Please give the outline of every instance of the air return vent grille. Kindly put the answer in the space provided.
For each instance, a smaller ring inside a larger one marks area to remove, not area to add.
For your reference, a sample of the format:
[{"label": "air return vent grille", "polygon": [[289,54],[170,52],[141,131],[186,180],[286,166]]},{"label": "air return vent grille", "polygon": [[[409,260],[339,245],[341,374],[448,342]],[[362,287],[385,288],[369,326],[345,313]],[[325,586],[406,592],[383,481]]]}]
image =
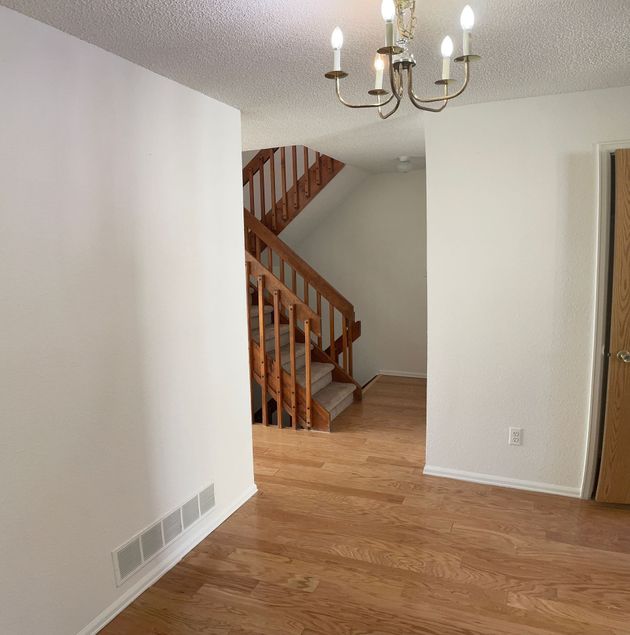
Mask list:
[{"label": "air return vent grille", "polygon": [[202,515],[207,513],[215,505],[214,492],[214,486],[210,485],[209,487],[202,491],[199,495],[200,510]]},{"label": "air return vent grille", "polygon": [[181,506],[135,536],[121,547],[112,552],[116,582],[118,587],[174,540],[192,527],[199,519],[213,508],[215,503],[214,494],[214,485],[210,485]]},{"label": "air return vent grille", "polygon": [[198,520],[199,516],[199,507],[198,496],[195,497],[186,503],[182,507],[182,514],[184,526],[184,529],[187,529]]},{"label": "air return vent grille", "polygon": [[180,508],[174,512],[165,518],[162,521],[164,540],[165,544],[169,543],[181,533],[183,529]]}]

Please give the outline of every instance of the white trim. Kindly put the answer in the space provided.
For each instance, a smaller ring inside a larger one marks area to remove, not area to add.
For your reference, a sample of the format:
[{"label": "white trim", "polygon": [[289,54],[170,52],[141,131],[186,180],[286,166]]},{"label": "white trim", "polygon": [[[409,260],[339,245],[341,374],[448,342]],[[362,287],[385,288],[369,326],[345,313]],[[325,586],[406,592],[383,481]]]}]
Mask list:
[{"label": "white trim", "polygon": [[379,375],[399,377],[416,378],[421,378],[426,379],[428,374],[424,373],[420,373],[403,371],[389,370],[379,370],[378,373]]},{"label": "white trim", "polygon": [[362,388],[362,392],[364,393],[368,391],[378,380],[380,376],[381,375],[377,374],[364,386]]},{"label": "white trim", "polygon": [[591,378],[590,409],[587,430],[587,441],[584,459],[582,484],[580,490],[580,496],[584,499],[591,498],[596,478],[598,451],[603,425],[601,421],[602,395],[601,390],[605,365],[604,355],[607,345],[605,338],[610,246],[609,242],[611,197],[610,184],[610,154],[616,150],[630,148],[630,140],[597,144],[595,148],[597,176],[597,233],[595,287],[595,303],[593,327],[593,365]]},{"label": "white trim", "polygon": [[515,489],[579,498],[580,496],[580,487],[571,487],[539,482],[523,480],[452,469],[435,466],[425,465],[423,474],[427,476],[434,476],[501,487]]},{"label": "white trim", "polygon": [[204,517],[205,522],[200,525],[197,531],[190,534],[185,534],[186,540],[177,545],[177,539],[172,545],[176,547],[165,560],[157,562],[155,567],[148,572],[78,633],[77,635],[93,635],[102,629],[137,598],[141,594],[178,563],[196,546],[254,495],[257,491],[256,485],[252,484],[244,493],[227,507],[216,512],[212,511]]}]

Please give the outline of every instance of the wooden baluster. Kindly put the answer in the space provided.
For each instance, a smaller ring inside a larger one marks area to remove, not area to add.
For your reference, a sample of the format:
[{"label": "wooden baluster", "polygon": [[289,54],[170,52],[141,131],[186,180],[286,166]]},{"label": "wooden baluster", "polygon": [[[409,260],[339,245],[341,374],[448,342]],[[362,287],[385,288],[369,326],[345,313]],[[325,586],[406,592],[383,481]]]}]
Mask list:
[{"label": "wooden baluster", "polygon": [[254,189],[254,185],[253,170],[251,170],[249,176],[249,188],[250,208],[250,212],[256,217],[255,194]]},{"label": "wooden baluster", "polygon": [[343,364],[343,369],[348,373],[348,343],[347,320],[344,314],[342,317],[342,342]]},{"label": "wooden baluster", "polygon": [[264,171],[264,167],[265,161],[263,156],[260,160],[259,177],[260,196],[261,212],[261,221],[265,224],[266,208],[265,194]]},{"label": "wooden baluster", "polygon": [[292,267],[292,283],[291,285],[292,291],[295,295],[297,292],[297,274],[296,270]]},{"label": "wooden baluster", "polygon": [[338,359],[336,351],[335,330],[335,319],[334,315],[335,309],[333,305],[329,301],[330,332],[330,355],[333,360],[337,363]]},{"label": "wooden baluster", "polygon": [[288,218],[288,200],[287,187],[286,164],[286,148],[282,146],[281,151],[281,176],[283,196],[282,207],[282,217],[285,222]]},{"label": "wooden baluster", "polygon": [[[321,292],[317,291],[316,299],[317,313],[320,319],[320,326],[322,323],[322,301]],[[322,329],[320,327],[320,333],[318,336],[318,348],[323,349]]]},{"label": "wooden baluster", "polygon": [[273,274],[273,253],[272,248],[268,245],[267,244],[268,260],[268,267],[267,267]]},{"label": "wooden baluster", "polygon": [[282,367],[281,352],[280,325],[280,319],[281,315],[280,308],[280,292],[275,290],[274,295],[274,326],[275,348],[276,387],[277,417],[278,430],[282,429],[283,402],[282,387],[283,371]]},{"label": "wooden baluster", "polygon": [[272,228],[275,232],[277,228],[277,209],[276,188],[275,165],[275,150],[272,149],[270,159],[270,169],[271,191],[271,206],[272,214],[271,218],[272,222]]},{"label": "wooden baluster", "polygon": [[292,159],[293,181],[293,186],[295,194],[294,199],[294,208],[298,209],[299,205],[298,177],[297,170],[297,146],[292,146]]},{"label": "wooden baluster", "polygon": [[305,380],[306,402],[306,423],[307,429],[311,429],[312,420],[311,418],[312,396],[311,373],[311,327],[310,320],[306,319],[304,323],[305,345]]},{"label": "wooden baluster", "polygon": [[261,261],[261,240],[260,238],[256,233],[255,238],[255,256],[258,261]]},{"label": "wooden baluster", "polygon": [[353,322],[349,323],[348,330],[348,356],[349,360],[348,369],[349,376],[353,376]]},{"label": "wooden baluster", "polygon": [[279,259],[280,269],[280,280],[284,285],[285,283],[285,265],[284,261],[281,256]]},{"label": "wooden baluster", "polygon": [[310,307],[310,289],[308,281],[304,278],[304,301],[306,305]]},{"label": "wooden baluster", "polygon": [[[249,262],[246,262],[246,285],[247,307],[248,340],[249,365],[250,369],[250,385],[251,401],[252,407],[254,402],[253,397],[253,358],[252,335],[251,317],[252,299],[252,295],[250,292],[250,288],[251,266]],[[252,423],[253,421],[254,413],[252,409]]]},{"label": "wooden baluster", "polygon": [[295,305],[291,305],[289,308],[289,324],[290,346],[291,387],[291,405],[292,425],[293,429],[297,429],[297,404],[296,373],[296,341],[295,337],[296,333],[296,324]]},{"label": "wooden baluster", "polygon": [[310,197],[310,182],[309,159],[309,153],[308,148],[304,145],[304,155],[305,177],[305,194],[306,198]]},{"label": "wooden baluster", "polygon": [[320,152],[316,152],[316,183],[318,186],[321,185],[321,156]]},{"label": "wooden baluster", "polygon": [[259,328],[260,367],[261,388],[262,398],[262,417],[263,425],[268,426],[267,389],[266,358],[265,324],[264,303],[264,276],[258,276],[258,306]]}]

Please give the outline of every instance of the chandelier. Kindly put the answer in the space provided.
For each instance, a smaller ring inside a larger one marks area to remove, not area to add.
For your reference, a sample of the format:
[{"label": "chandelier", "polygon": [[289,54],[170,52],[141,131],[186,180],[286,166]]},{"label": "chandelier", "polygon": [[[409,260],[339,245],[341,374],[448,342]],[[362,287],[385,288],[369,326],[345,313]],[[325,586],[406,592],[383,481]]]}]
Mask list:
[{"label": "chandelier", "polygon": [[[431,112],[441,112],[448,105],[449,101],[461,95],[468,86],[470,78],[470,63],[481,58],[477,55],[473,55],[471,51],[472,30],[475,19],[472,8],[467,4],[461,14],[461,25],[463,32],[463,54],[453,60],[464,65],[464,77],[462,86],[454,92],[450,92],[456,82],[451,76],[451,59],[454,49],[453,41],[449,36],[445,37],[441,45],[442,63],[442,76],[435,83],[444,94],[434,97],[420,97],[414,92],[413,81],[413,70],[416,65],[415,57],[409,52],[409,44],[414,37],[416,26],[416,0],[383,0],[381,8],[382,16],[385,22],[385,46],[378,49],[374,64],[376,75],[374,88],[368,91],[369,95],[376,98],[376,103],[354,104],[348,102],[341,96],[340,81],[349,75],[341,69],[341,51],[343,44],[343,34],[340,28],[336,27],[332,35],[331,42],[334,53],[334,69],[324,76],[335,81],[336,96],[343,105],[355,109],[363,109],[376,108],[381,119],[387,119],[397,111],[404,96],[406,79],[406,91],[411,102],[418,109]],[[387,60],[389,69],[389,90],[383,88],[384,71]],[[385,107],[393,102],[389,112],[385,112]]]}]

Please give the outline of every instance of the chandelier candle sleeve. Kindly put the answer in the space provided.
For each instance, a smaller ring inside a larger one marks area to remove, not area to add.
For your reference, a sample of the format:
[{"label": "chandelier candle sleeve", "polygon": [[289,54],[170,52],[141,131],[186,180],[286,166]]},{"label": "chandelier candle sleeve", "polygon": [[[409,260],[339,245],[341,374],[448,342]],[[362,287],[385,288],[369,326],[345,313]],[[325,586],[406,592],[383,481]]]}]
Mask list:
[{"label": "chandelier candle sleeve", "polygon": [[383,0],[381,7],[382,16],[385,22],[386,30],[386,46],[389,47],[393,46],[394,42],[394,21],[396,14],[396,9],[394,0]]},{"label": "chandelier candle sleeve", "polygon": [[374,62],[374,67],[376,72],[375,85],[375,90],[381,90],[383,87],[383,82],[384,62],[381,56],[377,55]]},{"label": "chandelier candle sleeve", "polygon": [[340,28],[336,27],[333,32],[331,38],[331,43],[334,53],[334,71],[341,71],[341,49],[343,45],[343,34]]},{"label": "chandelier candle sleeve", "polygon": [[441,47],[441,51],[443,59],[442,80],[450,80],[450,66],[451,58],[454,49],[454,45],[452,39],[448,36],[446,36],[443,41]]},{"label": "chandelier candle sleeve", "polygon": [[474,13],[470,5],[466,5],[463,10],[461,16],[460,21],[463,32],[463,56],[471,55],[471,48],[472,31],[475,21]]}]

